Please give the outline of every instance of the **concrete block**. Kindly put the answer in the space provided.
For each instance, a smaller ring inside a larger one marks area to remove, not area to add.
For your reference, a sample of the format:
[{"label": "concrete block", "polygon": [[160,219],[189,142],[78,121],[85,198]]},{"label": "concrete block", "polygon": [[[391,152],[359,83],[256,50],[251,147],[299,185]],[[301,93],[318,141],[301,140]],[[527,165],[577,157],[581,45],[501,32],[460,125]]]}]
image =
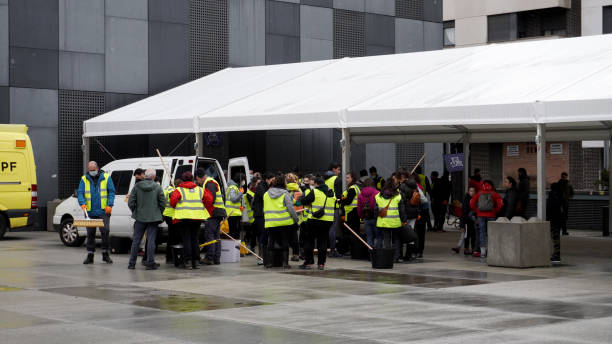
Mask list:
[{"label": "concrete block", "polygon": [[534,219],[527,222],[518,217],[512,221],[505,218],[500,219],[488,223],[488,240],[487,265],[493,266],[523,268],[549,266],[552,249],[552,245],[550,231],[550,223],[547,221],[538,221]]},{"label": "concrete block", "polygon": [[365,10],[365,0],[334,0],[333,3],[333,7],[339,9],[343,9],[355,11],[364,12]]},{"label": "concrete block", "polygon": [[424,14],[423,18],[425,21],[436,22],[442,22],[443,14],[443,0],[424,0]]},{"label": "concrete block", "polygon": [[300,4],[307,5],[323,7],[332,8],[333,6],[333,0],[302,0]]},{"label": "concrete block", "polygon": [[309,6],[301,6],[300,13],[300,36],[303,37],[324,40],[333,40],[333,10],[328,8]]},{"label": "concrete block", "polygon": [[7,5],[0,5],[0,86],[8,86],[9,82],[9,14],[9,10]]},{"label": "concrete block", "polygon": [[366,56],[373,56],[380,55],[393,54],[396,52],[395,51],[394,47],[390,46],[374,45],[366,45]]},{"label": "concrete block", "polygon": [[443,48],[443,28],[442,23],[437,23],[424,21],[424,50],[439,50]]},{"label": "concrete block", "polygon": [[365,12],[369,13],[373,13],[391,16],[395,16],[395,0],[365,0]]},{"label": "concrete block", "polygon": [[43,127],[53,127],[57,128],[58,124],[58,91],[56,90],[10,87],[10,122],[16,124],[27,124],[28,126]]},{"label": "concrete block", "polygon": [[30,48],[10,47],[10,63],[9,67],[10,71],[10,85],[18,87],[26,87],[46,89],[58,89],[58,50],[34,49]]},{"label": "concrete block", "polygon": [[395,53],[404,53],[422,51],[424,50],[424,37],[423,39],[424,21],[400,18],[395,18]]},{"label": "concrete block", "polygon": [[302,62],[309,61],[324,60],[333,58],[333,40],[324,40],[301,37],[300,40],[300,53]]},{"label": "concrete block", "polygon": [[395,43],[395,21],[393,17],[367,13],[365,17],[365,39],[366,45],[377,45],[381,46],[394,47]]},{"label": "concrete block", "polygon": [[235,0],[229,0],[228,4],[229,30],[229,64],[232,66],[245,66],[264,65],[266,56],[265,49],[265,23],[266,21],[265,0],[255,0],[251,1]]},{"label": "concrete block", "polygon": [[40,0],[18,0],[16,1],[11,1],[9,8],[10,42],[11,46],[45,49],[58,49],[58,1]]},{"label": "concrete block", "polygon": [[300,37],[266,34],[266,64],[275,64],[299,62],[300,60]]},{"label": "concrete block", "polygon": [[157,21],[177,23],[185,24],[189,24],[189,0],[149,0],[148,9],[148,19],[151,21]]},{"label": "concrete block", "polygon": [[106,16],[121,17],[126,18],[139,19],[148,20],[148,0],[105,0],[105,8]]},{"label": "concrete block", "polygon": [[105,73],[104,68],[105,58],[103,54],[78,53],[74,52],[60,51],[59,56],[59,85],[60,89],[73,90],[100,91],[104,91],[105,85]]},{"label": "concrete block", "polygon": [[300,6],[295,4],[275,1],[267,1],[266,6],[266,34],[272,34],[299,37],[300,33]]},{"label": "concrete block", "polygon": [[144,94],[148,93],[148,25],[147,21],[114,17],[107,17],[105,28],[106,35],[105,60],[105,86],[107,92],[128,93]]},{"label": "concrete block", "polygon": [[189,80],[189,61],[188,52],[189,30],[188,25],[164,22],[149,22],[149,87],[149,93],[156,93],[183,84]]},{"label": "concrete block", "polygon": [[104,54],[104,0],[59,0],[59,49],[76,52],[86,52]]},{"label": "concrete block", "polygon": [[9,87],[4,86],[0,86],[0,124],[6,124],[10,123],[10,102]]}]

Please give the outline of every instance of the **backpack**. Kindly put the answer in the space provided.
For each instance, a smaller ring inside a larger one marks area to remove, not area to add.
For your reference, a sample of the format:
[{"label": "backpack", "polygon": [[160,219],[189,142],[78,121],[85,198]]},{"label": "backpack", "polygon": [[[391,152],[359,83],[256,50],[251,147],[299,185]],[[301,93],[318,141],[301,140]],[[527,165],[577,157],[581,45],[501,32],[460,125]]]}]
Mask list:
[{"label": "backpack", "polygon": [[414,190],[409,202],[411,206],[416,207],[418,207],[420,204],[420,194],[418,190]]},{"label": "backpack", "polygon": [[478,200],[477,207],[479,211],[486,212],[492,211],[494,208],[492,196],[492,193],[481,193]]}]

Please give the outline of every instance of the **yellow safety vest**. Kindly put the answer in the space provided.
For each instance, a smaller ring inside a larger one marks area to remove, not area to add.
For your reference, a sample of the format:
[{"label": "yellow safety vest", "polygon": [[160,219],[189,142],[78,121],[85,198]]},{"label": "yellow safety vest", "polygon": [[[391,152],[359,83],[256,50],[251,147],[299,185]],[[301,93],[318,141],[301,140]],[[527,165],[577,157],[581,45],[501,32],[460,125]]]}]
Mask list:
[{"label": "yellow safety vest", "polygon": [[225,211],[225,204],[222,196],[221,189],[217,181],[213,178],[208,177],[205,181],[203,185],[205,186],[209,181],[211,181],[215,183],[217,187],[217,190],[215,194],[215,200],[213,204],[214,208],[224,209]]},{"label": "yellow safety vest", "polygon": [[344,207],[345,211],[345,215],[349,213],[356,208],[357,208],[358,202],[358,195],[360,194],[360,190],[358,186],[354,184],[348,189],[343,192],[343,198],[346,198],[350,189],[354,189],[355,191],[355,196],[352,201],[350,205],[345,205]]},{"label": "yellow safety vest", "polygon": [[274,199],[269,196],[269,192],[266,192],[263,197],[264,205],[263,210],[264,212],[265,228],[273,228],[283,226],[290,226],[294,224],[294,221],[284,203],[284,195],[280,197]]},{"label": "yellow safety vest", "polygon": [[335,192],[334,186],[336,178],[338,177],[334,175],[326,180],[325,183],[328,187],[328,188],[334,192],[334,198],[336,197]]},{"label": "yellow safety vest", "polygon": [[235,203],[230,201],[230,192],[233,188],[234,190],[240,193],[240,191],[237,186],[238,185],[230,185],[227,190],[226,195],[226,199],[227,201],[225,205],[226,211],[228,212],[227,216],[230,217],[238,216],[242,216],[242,211],[241,209],[242,203],[243,202],[239,201]]},{"label": "yellow safety vest", "polygon": [[400,193],[390,200],[382,197],[380,193],[375,196],[375,198],[378,209],[381,210],[389,205],[387,212],[387,216],[383,218],[378,215],[376,226],[383,228],[400,228],[402,225],[400,217],[399,208],[399,203],[401,199]]},{"label": "yellow safety vest", "polygon": [[[108,177],[105,173],[103,178],[100,182],[100,190],[99,190],[101,202],[101,209],[106,209],[108,202],[107,181]],[[91,211],[92,206],[91,197],[91,184],[88,178],[84,175],[82,179],[84,183],[84,196],[86,201],[87,211]]]},{"label": "yellow safety vest", "polygon": [[175,209],[174,219],[186,219],[205,220],[210,217],[202,202],[203,190],[201,187],[197,186],[197,187],[190,189],[179,187],[177,189],[181,194],[181,200],[176,204]]},{"label": "yellow safety vest", "polygon": [[170,206],[170,196],[175,189],[172,185],[169,185],[164,191],[164,196],[166,200],[167,204],[163,212],[163,216],[173,218],[175,213],[175,209]]},{"label": "yellow safety vest", "polygon": [[[326,199],[326,194],[320,190],[316,189],[312,190],[307,190],[307,194],[310,192],[314,192],[315,199],[311,206],[311,210],[308,215],[308,219],[333,222],[334,218],[334,205],[335,199],[331,197],[327,197],[327,202]],[[325,209],[324,215],[320,218],[315,218],[312,214],[318,210],[323,208]]]},{"label": "yellow safety vest", "polygon": [[[245,198],[245,200],[246,208],[250,224],[254,223],[254,213],[251,205],[247,198]],[[255,195],[253,191],[249,190],[247,190],[247,195],[250,195],[253,200]]]}]

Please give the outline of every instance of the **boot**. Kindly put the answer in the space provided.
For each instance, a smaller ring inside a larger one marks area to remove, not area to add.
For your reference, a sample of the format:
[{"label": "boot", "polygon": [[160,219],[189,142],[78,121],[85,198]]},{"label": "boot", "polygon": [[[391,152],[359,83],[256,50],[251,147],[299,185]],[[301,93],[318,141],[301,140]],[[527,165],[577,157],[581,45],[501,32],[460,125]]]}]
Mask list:
[{"label": "boot", "polygon": [[197,259],[193,259],[192,261],[191,259],[191,265],[192,269],[199,269],[198,261]]},{"label": "boot", "polygon": [[93,264],[94,262],[94,254],[92,253],[88,253],[88,254],[86,258],[83,262],[83,264]]},{"label": "boot", "polygon": [[286,269],[291,269],[291,266],[289,264],[289,253],[288,251],[284,251],[283,254],[283,268]]},{"label": "boot", "polygon": [[102,260],[108,264],[112,264],[113,262],[111,258],[110,257],[108,252],[103,252],[102,255]]}]

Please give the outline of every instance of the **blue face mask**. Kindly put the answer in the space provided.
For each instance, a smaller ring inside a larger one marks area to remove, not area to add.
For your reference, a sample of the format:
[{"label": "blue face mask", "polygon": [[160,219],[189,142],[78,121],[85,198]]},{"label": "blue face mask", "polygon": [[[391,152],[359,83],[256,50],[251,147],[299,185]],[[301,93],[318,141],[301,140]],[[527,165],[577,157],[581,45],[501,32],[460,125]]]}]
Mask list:
[{"label": "blue face mask", "polygon": [[96,177],[98,175],[98,171],[96,170],[92,171],[90,171],[88,172],[91,177]]}]

